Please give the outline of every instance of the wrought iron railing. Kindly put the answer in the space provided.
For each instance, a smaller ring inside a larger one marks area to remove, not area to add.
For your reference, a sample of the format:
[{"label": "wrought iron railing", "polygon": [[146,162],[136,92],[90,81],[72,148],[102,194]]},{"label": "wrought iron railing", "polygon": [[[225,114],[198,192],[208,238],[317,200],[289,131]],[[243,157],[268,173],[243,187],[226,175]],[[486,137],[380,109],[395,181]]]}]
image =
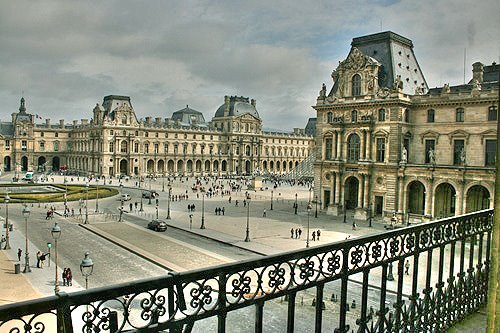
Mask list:
[{"label": "wrought iron railing", "polygon": [[320,332],[442,332],[482,306],[486,301],[493,210],[473,213],[306,249],[194,271],[170,274],[164,277],[49,297],[0,307],[0,332],[55,332],[74,332],[243,332],[247,331],[264,332]]}]

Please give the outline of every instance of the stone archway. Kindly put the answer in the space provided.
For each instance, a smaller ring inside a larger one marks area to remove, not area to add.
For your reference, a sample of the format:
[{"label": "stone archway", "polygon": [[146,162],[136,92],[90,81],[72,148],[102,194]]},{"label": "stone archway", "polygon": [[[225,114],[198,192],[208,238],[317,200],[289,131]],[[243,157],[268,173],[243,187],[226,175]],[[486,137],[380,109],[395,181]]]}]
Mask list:
[{"label": "stone archway", "polygon": [[190,160],[189,159],[186,163],[186,173],[190,174],[191,173],[193,172],[193,162]]},{"label": "stone archway", "polygon": [[24,172],[28,171],[28,158],[25,156],[24,155],[21,159],[21,171],[25,171]]},{"label": "stone archway", "polygon": [[251,168],[251,163],[248,159],[245,163],[245,174],[250,175],[252,173]]},{"label": "stone archway", "polygon": [[407,205],[408,209],[408,213],[421,215],[425,215],[425,194],[426,196],[425,186],[419,181],[414,180],[410,183],[407,188],[408,198]]},{"label": "stone archway", "polygon": [[164,174],[165,172],[165,164],[164,160],[159,160],[157,163],[157,169],[159,173]]},{"label": "stone archway", "polygon": [[121,159],[119,165],[119,171],[120,175],[128,175],[128,161],[125,159]]},{"label": "stone archway", "polygon": [[38,162],[37,166],[38,164],[37,170],[38,168],[38,172],[45,172],[45,168],[46,160],[45,156],[41,156],[38,158]]},{"label": "stone archway", "polygon": [[52,159],[52,170],[55,171],[59,171],[60,167],[60,158],[58,156],[54,156]]},{"label": "stone archway", "polygon": [[352,176],[348,178],[347,178],[345,182],[345,193],[344,191],[345,205],[346,209],[354,209],[359,206],[358,205],[359,180],[356,177]]},{"label": "stone archway", "polygon": [[202,164],[200,160],[196,160],[195,167],[196,173],[201,173],[202,169]]},{"label": "stone archway", "polygon": [[209,173],[211,172],[210,167],[210,161],[206,160],[208,161],[205,161],[205,163],[204,172]]},{"label": "stone archway", "polygon": [[178,175],[183,175],[184,173],[184,164],[182,160],[179,160],[177,163],[177,171]]},{"label": "stone archway", "polygon": [[4,159],[4,171],[11,171],[11,157],[9,156],[5,156]]},{"label": "stone archway", "polygon": [[466,199],[466,213],[487,209],[490,207],[490,195],[488,190],[484,186],[480,185],[474,185],[468,189]]},{"label": "stone archway", "polygon": [[454,188],[451,184],[447,183],[442,183],[437,186],[435,191],[434,212],[434,216],[440,218],[447,217],[455,215],[456,201],[456,192]]},{"label": "stone archway", "polygon": [[147,167],[146,165],[147,173],[149,174],[153,174],[154,172],[154,164],[155,164],[153,160],[151,159],[147,161]]},{"label": "stone archway", "polygon": [[223,172],[227,172],[227,161],[225,160],[223,160],[221,164],[222,164],[221,171]]},{"label": "stone archway", "polygon": [[215,160],[213,164],[213,168],[214,172],[218,172],[219,170],[219,161],[217,160]]}]

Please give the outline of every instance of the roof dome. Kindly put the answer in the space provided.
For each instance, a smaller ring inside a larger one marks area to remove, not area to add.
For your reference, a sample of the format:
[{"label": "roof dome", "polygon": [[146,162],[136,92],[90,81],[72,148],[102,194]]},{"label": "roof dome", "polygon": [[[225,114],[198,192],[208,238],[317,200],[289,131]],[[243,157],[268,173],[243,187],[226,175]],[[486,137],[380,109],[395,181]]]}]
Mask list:
[{"label": "roof dome", "polygon": [[250,100],[246,97],[230,96],[232,97],[225,96],[225,103],[218,108],[215,114],[215,118],[219,117],[238,116],[248,113],[256,118],[260,118],[260,117],[256,109],[256,102],[254,99]]},{"label": "roof dome", "polygon": [[174,121],[178,121],[182,124],[184,125],[199,126],[206,126],[206,123],[204,117],[202,113],[196,110],[192,109],[187,105],[186,104],[186,108],[179,110],[174,112],[171,118]]}]

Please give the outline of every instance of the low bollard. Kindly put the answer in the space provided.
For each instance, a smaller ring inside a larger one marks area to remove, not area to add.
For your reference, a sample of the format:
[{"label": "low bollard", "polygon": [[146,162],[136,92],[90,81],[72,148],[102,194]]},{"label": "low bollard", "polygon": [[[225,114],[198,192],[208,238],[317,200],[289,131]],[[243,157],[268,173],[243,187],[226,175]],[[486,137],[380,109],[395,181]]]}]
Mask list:
[{"label": "low bollard", "polygon": [[21,266],[18,262],[17,264],[14,264],[14,273],[16,274],[20,274],[21,272]]}]

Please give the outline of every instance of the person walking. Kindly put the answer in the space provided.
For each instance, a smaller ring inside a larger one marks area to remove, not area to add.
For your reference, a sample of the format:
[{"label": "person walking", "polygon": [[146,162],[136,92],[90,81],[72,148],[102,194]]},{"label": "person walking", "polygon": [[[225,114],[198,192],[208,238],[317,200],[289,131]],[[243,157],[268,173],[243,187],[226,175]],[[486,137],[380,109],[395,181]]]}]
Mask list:
[{"label": "person walking", "polygon": [[299,230],[301,230],[297,228],[295,231],[295,238],[298,239],[299,237]]},{"label": "person walking", "polygon": [[302,231],[303,230],[299,228],[298,231],[298,237],[300,240],[302,232]]},{"label": "person walking", "polygon": [[355,222],[353,222],[352,225],[352,230],[357,230],[357,227]]},{"label": "person walking", "polygon": [[66,280],[67,274],[67,268],[64,268],[63,273],[62,271],[62,276],[63,286],[66,286],[67,284],[67,278]]},{"label": "person walking", "polygon": [[316,232],[316,236],[318,241],[320,240],[321,231],[318,229]]},{"label": "person walking", "polygon": [[18,252],[17,253],[18,257],[18,261],[21,261],[22,251],[22,249],[20,248],[18,248]]},{"label": "person walking", "polygon": [[291,238],[293,239],[294,238],[294,234],[295,232],[293,228],[291,228]]},{"label": "person walking", "polygon": [[70,268],[68,267],[66,272],[66,276],[67,284],[68,286],[72,286],[72,273]]},{"label": "person walking", "polygon": [[263,217],[266,217],[266,209],[264,209],[263,212]]},{"label": "person walking", "polygon": [[39,268],[40,268],[41,254],[39,250],[36,255],[37,261],[36,267]]},{"label": "person walking", "polygon": [[316,233],[314,230],[312,233],[312,241],[315,241],[316,239]]},{"label": "person walking", "polygon": [[409,275],[409,271],[410,265],[409,260],[406,260],[405,265],[405,274],[408,275]]}]

